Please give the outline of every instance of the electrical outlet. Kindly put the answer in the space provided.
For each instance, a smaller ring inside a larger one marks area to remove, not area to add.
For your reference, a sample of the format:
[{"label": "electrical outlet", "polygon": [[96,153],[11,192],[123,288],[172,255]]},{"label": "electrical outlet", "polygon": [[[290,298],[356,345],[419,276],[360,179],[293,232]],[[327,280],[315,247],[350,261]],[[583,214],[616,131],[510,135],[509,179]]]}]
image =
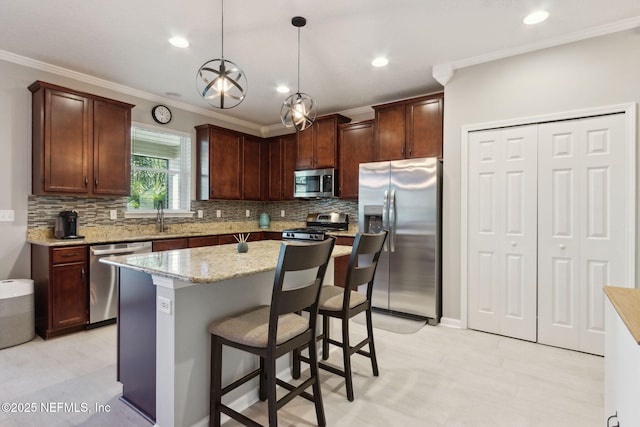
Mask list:
[{"label": "electrical outlet", "polygon": [[281,210],[280,215],[282,216],[280,217],[285,217],[285,210]]},{"label": "electrical outlet", "polygon": [[203,210],[198,210],[197,213],[197,217],[199,218],[203,218]]},{"label": "electrical outlet", "polygon": [[159,296],[158,295],[157,304],[157,310],[160,312],[165,313],[171,315],[172,307],[171,300],[167,298]]},{"label": "electrical outlet", "polygon": [[246,212],[246,217],[250,217],[250,210],[247,209]]},{"label": "electrical outlet", "polygon": [[114,210],[110,210],[110,219],[112,220],[116,220],[117,218],[117,210],[113,209]]},{"label": "electrical outlet", "polygon": [[222,215],[221,210],[216,210],[216,216],[217,218],[221,218]]},{"label": "electrical outlet", "polygon": [[13,210],[0,210],[0,222],[11,222],[15,221],[15,211]]}]

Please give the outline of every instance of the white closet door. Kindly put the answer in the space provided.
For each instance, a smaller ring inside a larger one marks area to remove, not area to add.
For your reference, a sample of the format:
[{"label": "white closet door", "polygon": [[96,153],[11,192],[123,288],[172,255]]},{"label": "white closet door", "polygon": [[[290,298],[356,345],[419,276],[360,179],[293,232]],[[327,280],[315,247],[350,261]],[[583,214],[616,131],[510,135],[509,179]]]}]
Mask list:
[{"label": "white closet door", "polygon": [[604,295],[601,287],[607,284],[626,286],[627,261],[624,226],[627,207],[625,197],[626,174],[624,116],[621,114],[544,124],[539,126],[538,185],[538,286],[539,314],[538,337],[541,343],[597,354],[604,353]]},{"label": "white closet door", "polygon": [[516,127],[503,130],[473,132],[469,138],[469,176],[468,227],[469,231],[468,256],[468,324],[470,328],[532,341],[536,341],[536,246],[537,242],[536,177],[537,136],[536,125]]}]

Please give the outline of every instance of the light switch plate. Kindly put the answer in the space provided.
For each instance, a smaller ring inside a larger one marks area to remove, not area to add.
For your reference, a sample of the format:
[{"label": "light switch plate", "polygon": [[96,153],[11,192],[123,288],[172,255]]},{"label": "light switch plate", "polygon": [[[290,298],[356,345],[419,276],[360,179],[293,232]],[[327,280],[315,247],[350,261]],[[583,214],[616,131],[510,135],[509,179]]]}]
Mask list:
[{"label": "light switch plate", "polygon": [[199,218],[203,218],[203,210],[198,210],[197,213],[197,217]]},{"label": "light switch plate", "polygon": [[171,315],[172,310],[172,306],[171,301],[170,299],[164,297],[158,296],[157,301],[157,308],[158,312],[160,312],[165,313]]},{"label": "light switch plate", "polygon": [[0,210],[0,221],[3,222],[11,222],[15,221],[15,211],[13,210]]},{"label": "light switch plate", "polygon": [[285,210],[281,210],[281,217],[285,217]]},{"label": "light switch plate", "polygon": [[113,209],[114,210],[110,210],[110,219],[112,220],[116,220],[117,218],[117,210]]},{"label": "light switch plate", "polygon": [[250,210],[247,209],[246,212],[246,217],[250,217]]},{"label": "light switch plate", "polygon": [[221,210],[216,210],[216,217],[219,218],[221,217]]}]

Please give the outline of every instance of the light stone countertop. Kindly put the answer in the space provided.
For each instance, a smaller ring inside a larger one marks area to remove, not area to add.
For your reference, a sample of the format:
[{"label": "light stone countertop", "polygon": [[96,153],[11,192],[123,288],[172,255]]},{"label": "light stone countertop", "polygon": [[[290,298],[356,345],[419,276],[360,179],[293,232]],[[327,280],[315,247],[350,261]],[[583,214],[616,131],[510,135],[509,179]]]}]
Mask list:
[{"label": "light stone countertop", "polygon": [[[231,244],[188,249],[183,249],[132,255],[125,255],[106,258],[101,258],[101,262],[150,274],[193,283],[210,283],[276,270],[279,252],[282,242],[269,240],[248,242],[249,250],[245,253],[237,253],[237,244]],[[333,250],[332,257],[337,257],[351,254],[351,246],[336,245]],[[288,242],[285,244],[296,244],[296,242]]]},{"label": "light stone countertop", "polygon": [[[80,227],[79,234],[85,237],[81,239],[55,239],[51,228],[32,229],[28,230],[27,243],[45,246],[58,246],[89,245],[107,243],[141,241],[227,234],[269,232],[281,232],[286,229],[304,227],[305,223],[297,222],[275,221],[271,222],[270,228],[262,229],[258,226],[258,222],[250,222],[223,222],[175,224],[169,225],[168,231],[161,233],[157,231],[156,225],[136,226],[114,226]],[[329,233],[332,235],[354,237],[357,233],[357,225],[351,225],[349,230]]]}]

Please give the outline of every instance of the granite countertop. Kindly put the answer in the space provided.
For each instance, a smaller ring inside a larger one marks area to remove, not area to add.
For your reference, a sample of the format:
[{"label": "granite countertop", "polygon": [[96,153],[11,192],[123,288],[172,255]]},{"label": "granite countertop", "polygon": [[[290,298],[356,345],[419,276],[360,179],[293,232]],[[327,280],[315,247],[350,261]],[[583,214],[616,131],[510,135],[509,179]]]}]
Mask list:
[{"label": "granite countertop", "polygon": [[[116,256],[100,259],[105,263],[151,274],[193,283],[210,283],[275,270],[277,266],[278,255],[282,242],[269,240],[248,242],[249,250],[245,253],[237,253],[237,244],[230,244],[197,248],[173,250],[143,254]],[[353,249],[349,246],[336,245],[331,256],[336,257],[350,254]]]},{"label": "granite countertop", "polygon": [[[81,239],[57,239],[53,237],[53,230],[49,228],[28,230],[27,243],[45,246],[55,246],[88,245],[107,243],[158,240],[163,239],[193,237],[226,234],[269,232],[281,232],[286,229],[305,227],[305,222],[272,221],[270,227],[266,229],[259,228],[258,222],[223,222],[201,223],[172,224],[168,226],[168,231],[161,233],[157,231],[156,225],[136,226],[112,226],[80,227],[78,232],[85,237]],[[354,237],[357,233],[357,225],[351,225],[348,230],[332,232],[331,235]]]},{"label": "granite countertop", "polygon": [[640,345],[640,289],[605,286],[604,291],[610,301],[636,342]]}]

